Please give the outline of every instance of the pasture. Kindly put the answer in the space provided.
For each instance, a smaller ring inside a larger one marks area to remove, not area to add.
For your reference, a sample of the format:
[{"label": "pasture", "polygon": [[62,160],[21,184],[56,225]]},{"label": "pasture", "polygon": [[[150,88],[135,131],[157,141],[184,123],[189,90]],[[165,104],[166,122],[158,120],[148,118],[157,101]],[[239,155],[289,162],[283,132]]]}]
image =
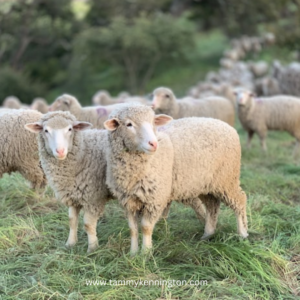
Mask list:
[{"label": "pasture", "polygon": [[249,238],[241,241],[236,232],[236,221],[232,211],[222,205],[216,235],[209,241],[199,241],[205,227],[199,222],[191,209],[178,204],[173,204],[168,219],[159,221],[153,235],[154,248],[152,252],[131,257],[129,253],[130,243],[130,234],[123,211],[116,201],[108,203],[104,216],[98,224],[99,249],[92,254],[86,255],[87,240],[81,219],[79,227],[79,242],[74,248],[68,249],[64,247],[68,234],[68,223],[67,208],[56,202],[50,187],[44,192],[35,192],[30,189],[27,182],[18,174],[6,175],[0,180],[0,299],[66,299],[70,300],[81,299],[267,299],[296,299],[300,294],[300,164],[291,157],[295,140],[286,133],[271,132],[267,140],[268,154],[262,153],[256,136],[251,150],[245,149],[246,135],[238,124],[238,130],[243,148],[241,176],[242,186],[248,197],[248,206]]}]

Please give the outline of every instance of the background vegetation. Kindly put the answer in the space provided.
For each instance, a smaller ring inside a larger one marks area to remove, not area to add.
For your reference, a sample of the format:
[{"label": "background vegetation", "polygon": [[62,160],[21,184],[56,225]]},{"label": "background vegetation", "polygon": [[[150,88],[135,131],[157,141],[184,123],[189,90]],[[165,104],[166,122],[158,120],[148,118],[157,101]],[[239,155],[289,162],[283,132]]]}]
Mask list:
[{"label": "background vegetation", "polygon": [[255,35],[265,31],[274,32],[278,39],[277,46],[289,50],[300,50],[300,17],[299,0],[288,1],[282,0],[261,0],[249,1],[227,0],[222,1],[216,0],[187,1],[175,0],[113,0],[109,1],[103,0],[51,0],[0,0],[0,104],[6,96],[13,94],[19,97],[23,102],[31,102],[34,96],[45,96],[51,103],[54,97],[64,92],[75,94],[84,104],[89,104],[91,96],[99,89],[107,89],[114,94],[124,90],[134,93],[146,94],[158,85],[168,85],[181,95],[194,83],[200,80],[208,70],[217,67],[219,58],[228,44],[228,39],[246,34]]}]

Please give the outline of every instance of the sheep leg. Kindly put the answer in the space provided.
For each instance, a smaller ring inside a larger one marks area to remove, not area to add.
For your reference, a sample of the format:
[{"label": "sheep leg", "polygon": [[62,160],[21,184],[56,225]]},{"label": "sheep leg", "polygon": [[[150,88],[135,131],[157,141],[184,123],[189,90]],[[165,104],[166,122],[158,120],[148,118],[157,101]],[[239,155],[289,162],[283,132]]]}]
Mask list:
[{"label": "sheep leg", "polygon": [[130,251],[131,255],[135,255],[138,251],[139,247],[138,246],[138,218],[136,213],[129,211],[127,213],[129,227],[130,229],[131,243],[131,247]]},{"label": "sheep leg", "polygon": [[159,218],[159,214],[157,219],[151,220],[146,216],[145,215],[142,217],[141,224],[143,236],[143,243],[142,250],[145,251],[152,248],[152,238],[153,230],[158,218]]},{"label": "sheep leg", "polygon": [[296,144],[294,148],[293,155],[294,159],[298,158],[300,143],[300,142],[297,138]]},{"label": "sheep leg", "polygon": [[196,198],[192,200],[191,200],[189,205],[195,212],[197,216],[197,217],[201,223],[205,223],[206,213],[206,209],[204,204],[201,200],[200,198]]},{"label": "sheep leg", "polygon": [[98,245],[98,240],[97,236],[96,229],[98,218],[98,216],[96,216],[93,214],[87,211],[85,211],[84,216],[84,228],[88,236],[88,248],[87,252],[90,253],[97,249]]},{"label": "sheep leg", "polygon": [[236,215],[237,223],[237,229],[238,233],[241,237],[246,238],[248,237],[248,233],[247,231],[248,227],[247,222],[246,205],[247,201],[247,197],[243,190],[242,191],[240,187],[239,189],[235,195],[229,196],[228,197],[224,199],[225,204],[229,206],[229,207],[233,209]]},{"label": "sheep leg", "polygon": [[255,132],[250,130],[248,131],[247,142],[247,148],[250,149],[251,147],[251,143],[254,133]]},{"label": "sheep leg", "polygon": [[201,195],[201,199],[204,204],[206,209],[205,220],[205,228],[203,236],[200,238],[203,240],[208,238],[214,234],[216,228],[220,206],[220,200],[213,196],[214,195],[207,194],[209,195]]},{"label": "sheep leg", "polygon": [[71,247],[75,245],[77,242],[78,220],[79,215],[81,208],[79,207],[70,206],[69,209],[69,226],[70,228],[68,240],[67,239],[66,245],[67,247]]},{"label": "sheep leg", "polygon": [[162,218],[167,219],[168,218],[171,205],[172,202],[168,203],[168,204],[164,210],[162,214]]},{"label": "sheep leg", "polygon": [[266,134],[264,133],[260,133],[259,135],[261,146],[265,153],[266,152],[267,152],[266,138]]}]

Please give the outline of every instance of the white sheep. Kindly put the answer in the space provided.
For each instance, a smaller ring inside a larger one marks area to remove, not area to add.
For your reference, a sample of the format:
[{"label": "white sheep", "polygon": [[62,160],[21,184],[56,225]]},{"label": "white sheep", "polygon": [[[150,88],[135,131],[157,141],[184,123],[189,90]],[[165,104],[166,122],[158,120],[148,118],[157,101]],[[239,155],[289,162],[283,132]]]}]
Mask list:
[{"label": "white sheep", "polygon": [[0,139],[0,179],[4,173],[19,172],[30,182],[33,188],[43,188],[46,184],[46,179],[40,164],[36,136],[24,129],[26,123],[38,121],[41,117],[43,115],[36,111],[30,110],[0,109],[0,130],[1,134]]},{"label": "white sheep", "polygon": [[241,149],[238,134],[232,127],[218,120],[207,118],[187,118],[173,121],[156,132],[156,127],[164,125],[172,119],[164,114],[155,116],[150,107],[137,104],[128,104],[113,111],[104,126],[109,132],[108,136],[109,144],[107,155],[107,183],[112,192],[116,195],[121,205],[126,209],[131,235],[131,252],[135,254],[138,250],[138,216],[141,216],[141,223],[143,235],[143,249],[151,248],[152,244],[151,238],[154,226],[164,210],[172,200],[183,202],[193,207],[198,213],[201,206],[200,197],[206,208],[205,219],[205,230],[202,239],[207,238],[214,234],[221,200],[235,211],[238,225],[238,233],[243,237],[247,237],[246,195],[241,189],[239,180],[240,174]]},{"label": "white sheep", "polygon": [[9,96],[5,98],[3,102],[3,106],[4,108],[13,109],[20,109],[22,107],[22,103],[21,102],[17,97],[13,96]]},{"label": "white sheep", "polygon": [[36,110],[44,114],[48,112],[49,110],[48,104],[47,103],[45,99],[39,97],[34,99],[30,108],[34,110]]},{"label": "white sheep", "polygon": [[266,152],[267,148],[265,140],[266,139],[268,130],[275,130],[286,131],[296,138],[297,142],[294,152],[295,156],[298,151],[300,140],[300,99],[295,97],[283,95],[268,97],[262,97],[256,98],[252,92],[246,90],[237,92],[238,113],[239,119],[243,127],[248,132],[248,137],[247,146],[250,147],[252,138],[255,132],[257,133],[260,139],[262,147]]},{"label": "white sheep", "polygon": [[96,128],[103,129],[103,123],[107,118],[109,114],[113,109],[115,105],[104,106],[100,106],[82,107],[78,100],[73,96],[66,94],[62,94],[64,95],[58,97],[49,108],[50,111],[69,111],[79,120],[89,122]]},{"label": "white sheep", "polygon": [[162,87],[154,90],[153,95],[153,100],[152,105],[157,113],[167,114],[171,116],[176,119],[187,117],[197,116],[202,117],[209,117],[219,119],[226,122],[232,126],[234,125],[234,108],[230,101],[230,100],[220,97],[216,96],[200,99],[186,98],[181,100],[177,100],[172,90]]},{"label": "white sheep", "polygon": [[91,127],[90,123],[77,121],[75,117],[68,112],[63,112],[52,112],[45,115],[36,122],[28,124],[24,127],[28,130],[38,134],[38,140],[39,152],[42,166],[50,186],[54,191],[57,199],[69,207],[69,221],[70,231],[66,246],[70,247],[76,244],[77,240],[78,217],[81,209],[84,209],[84,227],[88,237],[88,252],[94,251],[98,245],[98,241],[96,233],[96,227],[98,219],[103,213],[106,202],[111,199],[109,191],[105,183],[106,177],[106,167],[105,150],[107,147],[107,133],[103,130],[85,130]]}]

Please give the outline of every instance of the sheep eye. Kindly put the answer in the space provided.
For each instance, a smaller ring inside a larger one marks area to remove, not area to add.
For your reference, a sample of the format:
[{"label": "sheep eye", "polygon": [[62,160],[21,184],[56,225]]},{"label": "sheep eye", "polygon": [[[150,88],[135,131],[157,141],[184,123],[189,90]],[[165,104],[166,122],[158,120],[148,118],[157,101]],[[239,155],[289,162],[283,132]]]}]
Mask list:
[{"label": "sheep eye", "polygon": [[48,131],[49,130],[45,129],[45,133],[48,133]]},{"label": "sheep eye", "polygon": [[72,131],[72,128],[69,128],[69,131]]},{"label": "sheep eye", "polygon": [[170,95],[166,94],[166,97],[169,98],[169,96]]},{"label": "sheep eye", "polygon": [[126,124],[127,127],[132,127],[132,123],[127,123],[129,124]]}]

